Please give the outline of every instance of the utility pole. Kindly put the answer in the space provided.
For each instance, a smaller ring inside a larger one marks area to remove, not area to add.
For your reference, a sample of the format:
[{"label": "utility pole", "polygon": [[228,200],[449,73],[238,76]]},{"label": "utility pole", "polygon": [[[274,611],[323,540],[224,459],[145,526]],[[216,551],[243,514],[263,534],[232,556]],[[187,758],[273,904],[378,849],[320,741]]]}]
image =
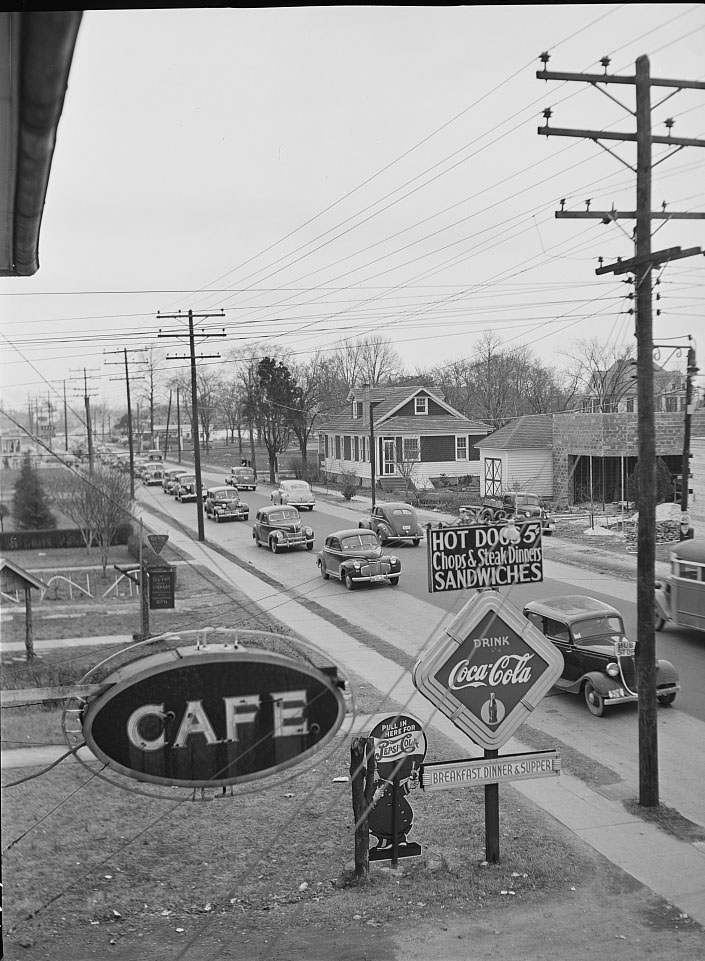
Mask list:
[{"label": "utility pole", "polygon": [[181,464],[182,453],[181,438],[181,429],[180,406],[180,389],[177,384],[176,391],[176,401],[177,423],[177,437],[178,459],[178,463]]},{"label": "utility pole", "polygon": [[693,379],[699,370],[696,364],[695,348],[691,345],[688,350],[687,360],[684,437],[682,463],[680,539],[684,541],[690,534],[690,521],[688,512],[690,475],[690,449],[691,425],[693,410]]},{"label": "utility pole", "polygon": [[[167,355],[166,360],[185,359],[190,360],[191,380],[192,424],[194,463],[194,469],[196,481],[198,538],[199,542],[203,542],[205,538],[203,515],[203,506],[201,472],[199,425],[197,373],[196,361],[206,359],[219,359],[221,354],[207,355],[200,354],[196,357],[195,344],[194,319],[207,319],[214,316],[225,317],[222,310],[217,314],[196,314],[190,309],[187,314],[188,322],[189,355]],[[198,338],[226,337],[224,328],[219,332],[211,332],[199,331]],[[177,314],[167,315],[162,315],[158,310],[156,319],[184,320],[181,310]],[[161,328],[158,333],[158,338],[170,338],[183,339],[185,333],[163,333]]]},{"label": "utility pole", "polygon": [[[128,359],[128,348],[123,348],[122,350],[107,352],[109,354],[115,354],[122,353],[124,358],[124,364],[126,389],[128,432],[128,437],[130,470],[130,492],[131,500],[134,500],[135,493],[134,484],[134,448],[132,422],[131,395],[130,388],[130,379]],[[136,348],[133,352],[143,352],[145,348]],[[123,379],[121,378],[110,378],[117,380]],[[106,362],[107,365],[115,362]]]},{"label": "utility pole", "polygon": [[64,418],[64,432],[65,448],[65,452],[68,452],[69,448],[68,443],[68,434],[67,411],[66,386],[66,382],[64,379],[63,384],[63,396]]},{"label": "utility pole", "polygon": [[636,186],[636,211],[618,212],[613,208],[609,211],[591,211],[589,200],[584,211],[565,211],[563,202],[555,218],[601,219],[607,225],[621,218],[635,219],[635,257],[596,269],[596,274],[631,272],[635,277],[637,358],[638,458],[637,612],[638,657],[639,803],[646,808],[659,805],[655,640],[654,627],[655,533],[656,499],[653,376],[653,329],[651,276],[653,268],[669,261],[702,253],[699,247],[683,251],[678,247],[656,252],[651,251],[651,222],[655,219],[703,219],[705,213],[651,212],[652,145],[661,144],[678,150],[686,146],[705,147],[705,141],[672,137],[673,120],[666,120],[667,137],[651,133],[651,87],[670,87],[674,93],[684,89],[705,90],[705,83],[664,79],[651,80],[648,56],[637,58],[635,76],[607,75],[610,58],[602,57],[603,74],[579,74],[548,71],[549,53],[543,53],[540,58],[544,68],[536,73],[537,79],[586,82],[615,100],[602,86],[610,84],[626,84],[635,87],[635,111],[628,111],[636,120],[636,132],[624,133],[549,127],[552,109],[544,109],[545,126],[537,128],[540,135],[574,137],[591,140],[610,152],[600,141],[611,140],[636,143]]}]

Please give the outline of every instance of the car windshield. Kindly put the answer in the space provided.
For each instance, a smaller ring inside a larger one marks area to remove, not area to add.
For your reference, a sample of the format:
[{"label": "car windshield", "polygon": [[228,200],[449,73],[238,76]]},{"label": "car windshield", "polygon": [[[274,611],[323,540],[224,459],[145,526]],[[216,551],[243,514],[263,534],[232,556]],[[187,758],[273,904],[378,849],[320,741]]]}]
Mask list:
[{"label": "car windshield", "polygon": [[406,518],[409,518],[413,516],[411,509],[407,508],[398,508],[393,510],[394,516],[402,516]]},{"label": "car windshield", "polygon": [[271,512],[268,515],[269,522],[275,524],[295,522],[298,521],[299,517],[298,512],[293,509],[285,509]]},{"label": "car windshield", "polygon": [[307,482],[301,481],[290,481],[288,482],[284,482],[282,486],[288,490],[305,491],[309,491],[309,486]]},{"label": "car windshield", "polygon": [[180,484],[184,484],[191,483],[195,482],[195,475],[184,475],[177,478]]},{"label": "car windshield", "polygon": [[588,618],[573,625],[572,632],[575,642],[580,645],[588,645],[594,642],[595,638],[609,637],[613,639],[615,635],[624,636],[624,627],[621,617],[617,615],[605,615]]},{"label": "car windshield", "polygon": [[539,501],[538,499],[538,495],[526,494],[520,494],[516,496],[516,502],[518,506],[538,506]]},{"label": "car windshield", "polygon": [[376,536],[371,532],[367,534],[362,532],[358,534],[349,535],[341,539],[341,545],[343,550],[350,551],[368,550],[373,549],[379,545]]},{"label": "car windshield", "polygon": [[238,496],[236,492],[231,489],[233,488],[225,488],[219,489],[210,492],[212,497],[221,500],[236,500]]}]

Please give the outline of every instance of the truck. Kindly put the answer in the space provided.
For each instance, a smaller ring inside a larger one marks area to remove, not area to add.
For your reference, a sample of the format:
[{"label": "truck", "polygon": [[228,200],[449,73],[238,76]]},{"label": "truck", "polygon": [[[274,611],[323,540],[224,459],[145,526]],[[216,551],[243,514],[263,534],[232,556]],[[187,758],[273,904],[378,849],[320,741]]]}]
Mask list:
[{"label": "truck", "polygon": [[499,497],[491,497],[487,496],[480,498],[479,503],[464,505],[459,508],[461,517],[466,523],[496,523],[510,519],[518,521],[533,520],[541,520],[543,534],[551,535],[555,529],[555,520],[541,502],[538,494],[521,491],[506,491]]}]

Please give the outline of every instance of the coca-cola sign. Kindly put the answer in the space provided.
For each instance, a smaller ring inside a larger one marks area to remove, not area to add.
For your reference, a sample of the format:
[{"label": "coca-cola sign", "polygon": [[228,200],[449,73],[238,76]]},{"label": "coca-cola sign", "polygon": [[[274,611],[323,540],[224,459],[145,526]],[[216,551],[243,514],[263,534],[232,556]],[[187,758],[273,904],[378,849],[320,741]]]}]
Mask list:
[{"label": "coca-cola sign", "polygon": [[83,736],[91,751],[112,770],[151,783],[192,787],[223,786],[252,780],[292,766],[326,744],[340,727],[345,715],[345,700],[332,678],[306,662],[259,650],[194,651],[193,647],[150,657],[119,669],[102,683],[105,691],[89,703],[82,717]]},{"label": "coca-cola sign", "polygon": [[563,672],[562,655],[521,613],[496,592],[483,592],[468,602],[430,651],[416,663],[413,676],[415,687],[477,743],[487,749],[495,749],[505,743]]}]

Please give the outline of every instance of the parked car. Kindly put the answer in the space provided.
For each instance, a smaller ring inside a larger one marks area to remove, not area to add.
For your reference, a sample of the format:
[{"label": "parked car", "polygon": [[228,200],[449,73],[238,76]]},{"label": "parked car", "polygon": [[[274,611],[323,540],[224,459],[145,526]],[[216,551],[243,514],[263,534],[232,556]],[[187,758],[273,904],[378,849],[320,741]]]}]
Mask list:
[{"label": "parked car", "polygon": [[241,501],[238,491],[228,486],[222,486],[208,489],[205,493],[204,508],[206,517],[213,519],[217,522],[231,520],[242,520],[247,521],[249,517],[249,505]]},{"label": "parked car", "polygon": [[383,554],[380,541],[375,531],[357,529],[340,530],[327,536],[317,559],[317,563],[324,581],[333,576],[344,582],[348,590],[354,589],[358,584],[384,582],[394,586],[398,584],[401,571],[401,562],[396,556]]},{"label": "parked car", "polygon": [[408,504],[399,502],[387,502],[376,505],[359,523],[357,527],[372,530],[378,535],[381,544],[385,545],[388,540],[410,541],[414,546],[418,546],[423,536],[423,532],[414,507]]},{"label": "parked car", "polygon": [[301,517],[297,508],[285,505],[270,505],[259,508],[256,514],[252,534],[256,546],[266,546],[275,554],[282,550],[298,547],[305,547],[310,552],[313,548],[315,535],[311,527],[303,525]]},{"label": "parked car", "polygon": [[304,480],[281,480],[278,488],[272,492],[271,497],[272,504],[290,505],[300,509],[307,509],[312,511],[315,503],[315,496],[309,484]]},{"label": "parked car", "polygon": [[163,480],[164,472],[161,466],[154,464],[154,465],[144,470],[142,474],[143,483],[147,486],[161,486]]},{"label": "parked car", "polygon": [[181,468],[177,468],[175,469],[168,469],[164,471],[162,482],[162,488],[165,493],[170,494],[174,494],[174,486],[178,477],[183,476],[189,472]]},{"label": "parked car", "polygon": [[197,497],[196,475],[193,473],[185,473],[177,477],[172,491],[176,500],[182,503],[188,501],[195,501]]},{"label": "parked car", "polygon": [[[556,686],[565,691],[582,694],[591,713],[599,717],[603,715],[605,708],[638,700],[638,682],[635,656],[636,644],[626,637],[622,616],[616,608],[589,596],[568,595],[529,602],[522,613],[563,653],[564,670]],[[656,669],[657,700],[663,705],[671,705],[680,689],[678,674],[675,668],[669,661],[657,658]]]},{"label": "parked car", "polygon": [[255,473],[253,468],[240,466],[242,467],[232,467],[229,475],[225,477],[224,482],[240,490],[246,489],[254,491],[257,486]]}]

